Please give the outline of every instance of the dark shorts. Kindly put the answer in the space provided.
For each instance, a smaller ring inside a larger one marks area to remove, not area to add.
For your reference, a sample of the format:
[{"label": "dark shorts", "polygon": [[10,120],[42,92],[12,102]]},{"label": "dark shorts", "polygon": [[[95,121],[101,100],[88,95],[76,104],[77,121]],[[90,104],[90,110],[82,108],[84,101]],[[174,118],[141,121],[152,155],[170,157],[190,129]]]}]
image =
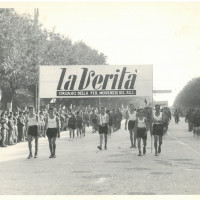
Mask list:
[{"label": "dark shorts", "polygon": [[97,119],[92,119],[92,123],[94,124],[97,124]]},{"label": "dark shorts", "polygon": [[163,130],[164,132],[163,128],[164,128],[163,124],[154,124],[153,127],[153,133],[151,134],[156,135],[163,136]]},{"label": "dark shorts", "polygon": [[34,137],[37,137],[38,135],[38,126],[36,125],[32,126],[29,126],[28,131],[28,135],[30,135]]},{"label": "dark shorts", "polygon": [[99,134],[107,134],[108,132],[108,126],[106,125],[104,126],[99,126]]},{"label": "dark shorts", "polygon": [[48,128],[46,134],[48,138],[52,138],[57,136],[57,128]]},{"label": "dark shorts", "polygon": [[136,121],[129,120],[128,125],[128,130],[130,130],[134,129]]},{"label": "dark shorts", "polygon": [[168,126],[168,122],[164,122],[163,125],[163,126],[167,128]]},{"label": "dark shorts", "polygon": [[67,126],[71,129],[75,129],[74,130],[76,129],[76,125],[74,124],[70,124]]},{"label": "dark shorts", "polygon": [[82,124],[77,124],[77,128],[79,129],[82,129]]},{"label": "dark shorts", "polygon": [[147,139],[146,128],[137,128],[137,138]]},{"label": "dark shorts", "polygon": [[109,124],[109,126],[113,126],[113,121],[110,121]]}]

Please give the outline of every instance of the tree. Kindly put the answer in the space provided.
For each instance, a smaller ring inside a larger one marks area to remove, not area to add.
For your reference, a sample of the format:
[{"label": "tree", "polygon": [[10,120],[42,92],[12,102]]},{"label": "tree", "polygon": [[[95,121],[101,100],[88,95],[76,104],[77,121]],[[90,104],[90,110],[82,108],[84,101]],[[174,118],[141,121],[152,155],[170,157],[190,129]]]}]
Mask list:
[{"label": "tree", "polygon": [[38,75],[38,69],[37,67],[41,60],[43,52],[43,45],[46,41],[46,36],[41,30],[29,16],[21,16],[17,14],[13,11],[11,12],[5,9],[4,11],[0,13],[1,17],[0,26],[0,44],[1,48],[0,63],[0,74],[1,78],[0,81],[2,93],[2,102],[5,108],[6,103],[11,102],[16,94],[16,90],[36,83]]},{"label": "tree", "polygon": [[73,64],[82,65],[99,65],[106,64],[106,56],[103,55],[105,54],[99,53],[98,52],[98,51],[94,49],[92,49],[83,42],[81,41],[75,43],[72,48],[72,53],[71,57],[72,61]]},{"label": "tree", "polygon": [[189,107],[193,107],[200,106],[200,76],[199,78],[195,78],[193,79],[189,82],[187,84],[177,96],[174,102],[174,105],[172,105],[176,107],[179,106],[184,108]]},{"label": "tree", "polygon": [[34,90],[35,86],[38,81],[38,71],[39,65],[77,65],[92,64],[94,65],[106,63],[106,57],[101,53],[91,48],[82,42],[78,42],[73,45],[70,39],[54,32],[44,29],[41,24],[38,24],[37,20],[32,20],[30,16],[26,15],[19,15],[12,9],[0,9],[0,84],[2,92],[2,102],[5,109],[6,104],[13,101],[13,99],[16,95],[16,91],[23,89],[29,89],[34,95]]}]

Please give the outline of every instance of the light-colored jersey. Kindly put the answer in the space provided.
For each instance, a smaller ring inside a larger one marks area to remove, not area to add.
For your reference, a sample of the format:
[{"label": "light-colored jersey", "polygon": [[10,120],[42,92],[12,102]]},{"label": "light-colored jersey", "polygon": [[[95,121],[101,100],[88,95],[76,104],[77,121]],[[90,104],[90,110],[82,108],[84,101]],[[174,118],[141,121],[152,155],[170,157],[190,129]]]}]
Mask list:
[{"label": "light-colored jersey", "polygon": [[129,120],[132,121],[136,121],[136,112],[135,111],[132,113],[131,114],[129,110],[128,109]]},{"label": "light-colored jersey", "polygon": [[55,115],[53,119],[51,119],[48,115],[48,128],[57,128],[57,124],[56,117]]},{"label": "light-colored jersey", "polygon": [[99,121],[100,125],[108,123],[107,120],[108,116],[109,115],[105,113],[104,115],[100,114],[99,115]]},{"label": "light-colored jersey", "polygon": [[142,120],[139,119],[139,116],[137,120],[138,121],[138,125],[137,123],[138,128],[146,128],[145,119],[145,118],[144,116]]},{"label": "light-colored jersey", "polygon": [[33,126],[38,125],[37,118],[36,113],[31,119],[29,115],[28,116],[28,124],[29,126]]},{"label": "light-colored jersey", "polygon": [[161,122],[155,122],[157,121],[161,121],[162,119],[162,115],[161,111],[159,116],[157,116],[155,115],[155,111],[153,115],[154,119],[155,120],[157,120],[153,123],[156,124],[161,124]]}]

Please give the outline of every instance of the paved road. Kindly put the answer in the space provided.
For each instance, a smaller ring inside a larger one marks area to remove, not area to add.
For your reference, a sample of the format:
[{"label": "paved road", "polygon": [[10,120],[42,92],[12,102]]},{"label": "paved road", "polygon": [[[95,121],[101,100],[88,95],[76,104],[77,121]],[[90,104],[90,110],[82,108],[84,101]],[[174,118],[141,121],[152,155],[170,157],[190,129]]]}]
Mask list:
[{"label": "paved road", "polygon": [[199,194],[200,178],[200,141],[193,137],[192,133],[187,131],[187,125],[182,118],[178,125],[172,121],[169,128],[168,135],[163,139],[162,153],[157,157],[151,151],[151,140],[148,136],[147,153],[145,156],[137,157],[138,153],[137,149],[130,149],[129,134],[124,129],[114,133],[108,142],[108,150],[98,151],[97,147],[99,140],[98,134],[92,134],[90,128],[85,138],[70,140],[68,136],[68,132],[63,132],[61,137],[57,142],[57,159],[49,159],[49,152],[47,139],[43,138],[39,140],[39,157],[36,159],[27,160],[28,150],[27,143],[22,143],[6,148],[0,148],[0,159],[1,181],[0,194],[37,195],[50,194],[67,195],[91,194],[120,195],[132,195],[177,194],[181,195],[190,194]]}]

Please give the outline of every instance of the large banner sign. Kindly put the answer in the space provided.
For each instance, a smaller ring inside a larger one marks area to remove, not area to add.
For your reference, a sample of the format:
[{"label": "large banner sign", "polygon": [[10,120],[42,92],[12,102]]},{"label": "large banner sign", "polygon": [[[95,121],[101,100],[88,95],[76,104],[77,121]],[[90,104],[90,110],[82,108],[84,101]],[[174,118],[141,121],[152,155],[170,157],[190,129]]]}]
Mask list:
[{"label": "large banner sign", "polygon": [[80,98],[87,97],[85,98],[96,97],[108,97],[131,96],[142,96],[140,97],[148,96],[152,97],[153,83],[153,65],[135,65],[129,66],[99,65],[75,65],[73,66],[40,66],[39,86],[39,98]]}]

